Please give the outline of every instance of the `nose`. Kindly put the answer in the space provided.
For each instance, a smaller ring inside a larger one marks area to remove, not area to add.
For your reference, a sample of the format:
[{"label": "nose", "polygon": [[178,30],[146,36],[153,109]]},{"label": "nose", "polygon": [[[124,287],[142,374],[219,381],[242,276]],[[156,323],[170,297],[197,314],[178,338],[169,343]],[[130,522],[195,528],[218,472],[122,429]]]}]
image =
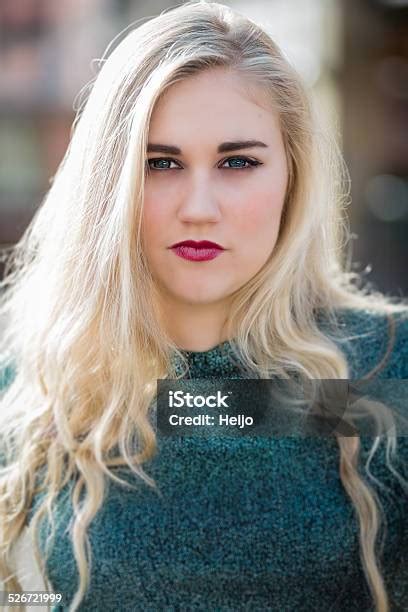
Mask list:
[{"label": "nose", "polygon": [[178,211],[178,217],[181,222],[188,223],[214,223],[219,221],[221,217],[221,211],[212,185],[208,175],[192,178],[191,183],[187,189],[183,193]]}]

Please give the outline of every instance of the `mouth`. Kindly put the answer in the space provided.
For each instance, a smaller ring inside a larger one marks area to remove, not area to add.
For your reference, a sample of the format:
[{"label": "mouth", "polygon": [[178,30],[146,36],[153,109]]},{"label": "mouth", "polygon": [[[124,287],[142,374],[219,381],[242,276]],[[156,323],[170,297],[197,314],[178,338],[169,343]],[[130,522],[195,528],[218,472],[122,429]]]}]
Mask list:
[{"label": "mouth", "polygon": [[184,246],[198,249],[205,248],[215,248],[221,250],[226,250],[222,246],[214,242],[205,240],[201,241],[187,240],[186,241],[182,241],[174,244],[170,247],[172,248]]},{"label": "mouth", "polygon": [[178,256],[189,261],[207,261],[218,257],[225,249],[219,244],[209,241],[198,241],[189,240],[176,243],[169,248]]}]

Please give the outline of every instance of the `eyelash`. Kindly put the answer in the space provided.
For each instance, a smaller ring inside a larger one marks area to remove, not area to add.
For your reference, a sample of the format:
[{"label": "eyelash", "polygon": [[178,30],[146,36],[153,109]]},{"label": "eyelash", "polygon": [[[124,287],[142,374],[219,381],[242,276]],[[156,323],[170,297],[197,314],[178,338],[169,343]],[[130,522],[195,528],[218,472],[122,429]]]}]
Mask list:
[{"label": "eyelash", "polygon": [[[234,156],[227,158],[221,162],[221,165],[231,160],[240,159],[238,160],[243,160],[249,164],[248,166],[238,167],[221,168],[221,169],[240,170],[247,170],[253,168],[257,166],[262,165],[262,162],[243,156]],[[151,158],[146,161],[146,169],[160,172],[164,170],[177,170],[181,168],[155,168],[150,166],[150,162],[161,161],[167,161],[171,162],[178,163],[177,161],[171,158],[165,157],[161,157],[157,158]]]}]

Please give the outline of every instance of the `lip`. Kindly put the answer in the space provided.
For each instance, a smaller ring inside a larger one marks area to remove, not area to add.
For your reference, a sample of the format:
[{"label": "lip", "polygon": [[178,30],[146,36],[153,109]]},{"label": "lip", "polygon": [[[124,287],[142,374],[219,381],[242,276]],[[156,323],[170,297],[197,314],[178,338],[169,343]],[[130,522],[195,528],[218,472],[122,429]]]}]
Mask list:
[{"label": "lip", "polygon": [[192,247],[197,249],[206,248],[210,248],[222,250],[226,250],[222,246],[214,242],[206,240],[198,241],[190,240],[186,240],[174,244],[170,247],[173,248],[183,246]]},{"label": "lip", "polygon": [[177,256],[190,261],[209,261],[219,256],[225,249],[216,243],[209,241],[197,241],[187,240],[175,244],[170,248]]}]

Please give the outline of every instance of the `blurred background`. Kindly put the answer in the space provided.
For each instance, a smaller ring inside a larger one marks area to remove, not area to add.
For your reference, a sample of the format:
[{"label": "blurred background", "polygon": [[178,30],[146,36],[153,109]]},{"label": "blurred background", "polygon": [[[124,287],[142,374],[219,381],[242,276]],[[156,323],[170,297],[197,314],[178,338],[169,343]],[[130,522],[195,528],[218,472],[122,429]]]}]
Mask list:
[{"label": "blurred background", "polygon": [[[222,3],[231,6],[260,24],[272,35],[287,57],[315,90],[322,106],[333,124],[350,173],[352,205],[349,209],[351,229],[353,233],[353,269],[364,272],[364,277],[378,289],[392,295],[408,296],[407,254],[408,245],[408,0],[234,0]],[[150,17],[169,7],[183,2],[149,0],[0,0],[0,246],[12,245],[19,239],[44,196],[67,147],[76,102],[81,91],[97,74],[95,59],[101,58],[109,42],[131,23]]]}]

